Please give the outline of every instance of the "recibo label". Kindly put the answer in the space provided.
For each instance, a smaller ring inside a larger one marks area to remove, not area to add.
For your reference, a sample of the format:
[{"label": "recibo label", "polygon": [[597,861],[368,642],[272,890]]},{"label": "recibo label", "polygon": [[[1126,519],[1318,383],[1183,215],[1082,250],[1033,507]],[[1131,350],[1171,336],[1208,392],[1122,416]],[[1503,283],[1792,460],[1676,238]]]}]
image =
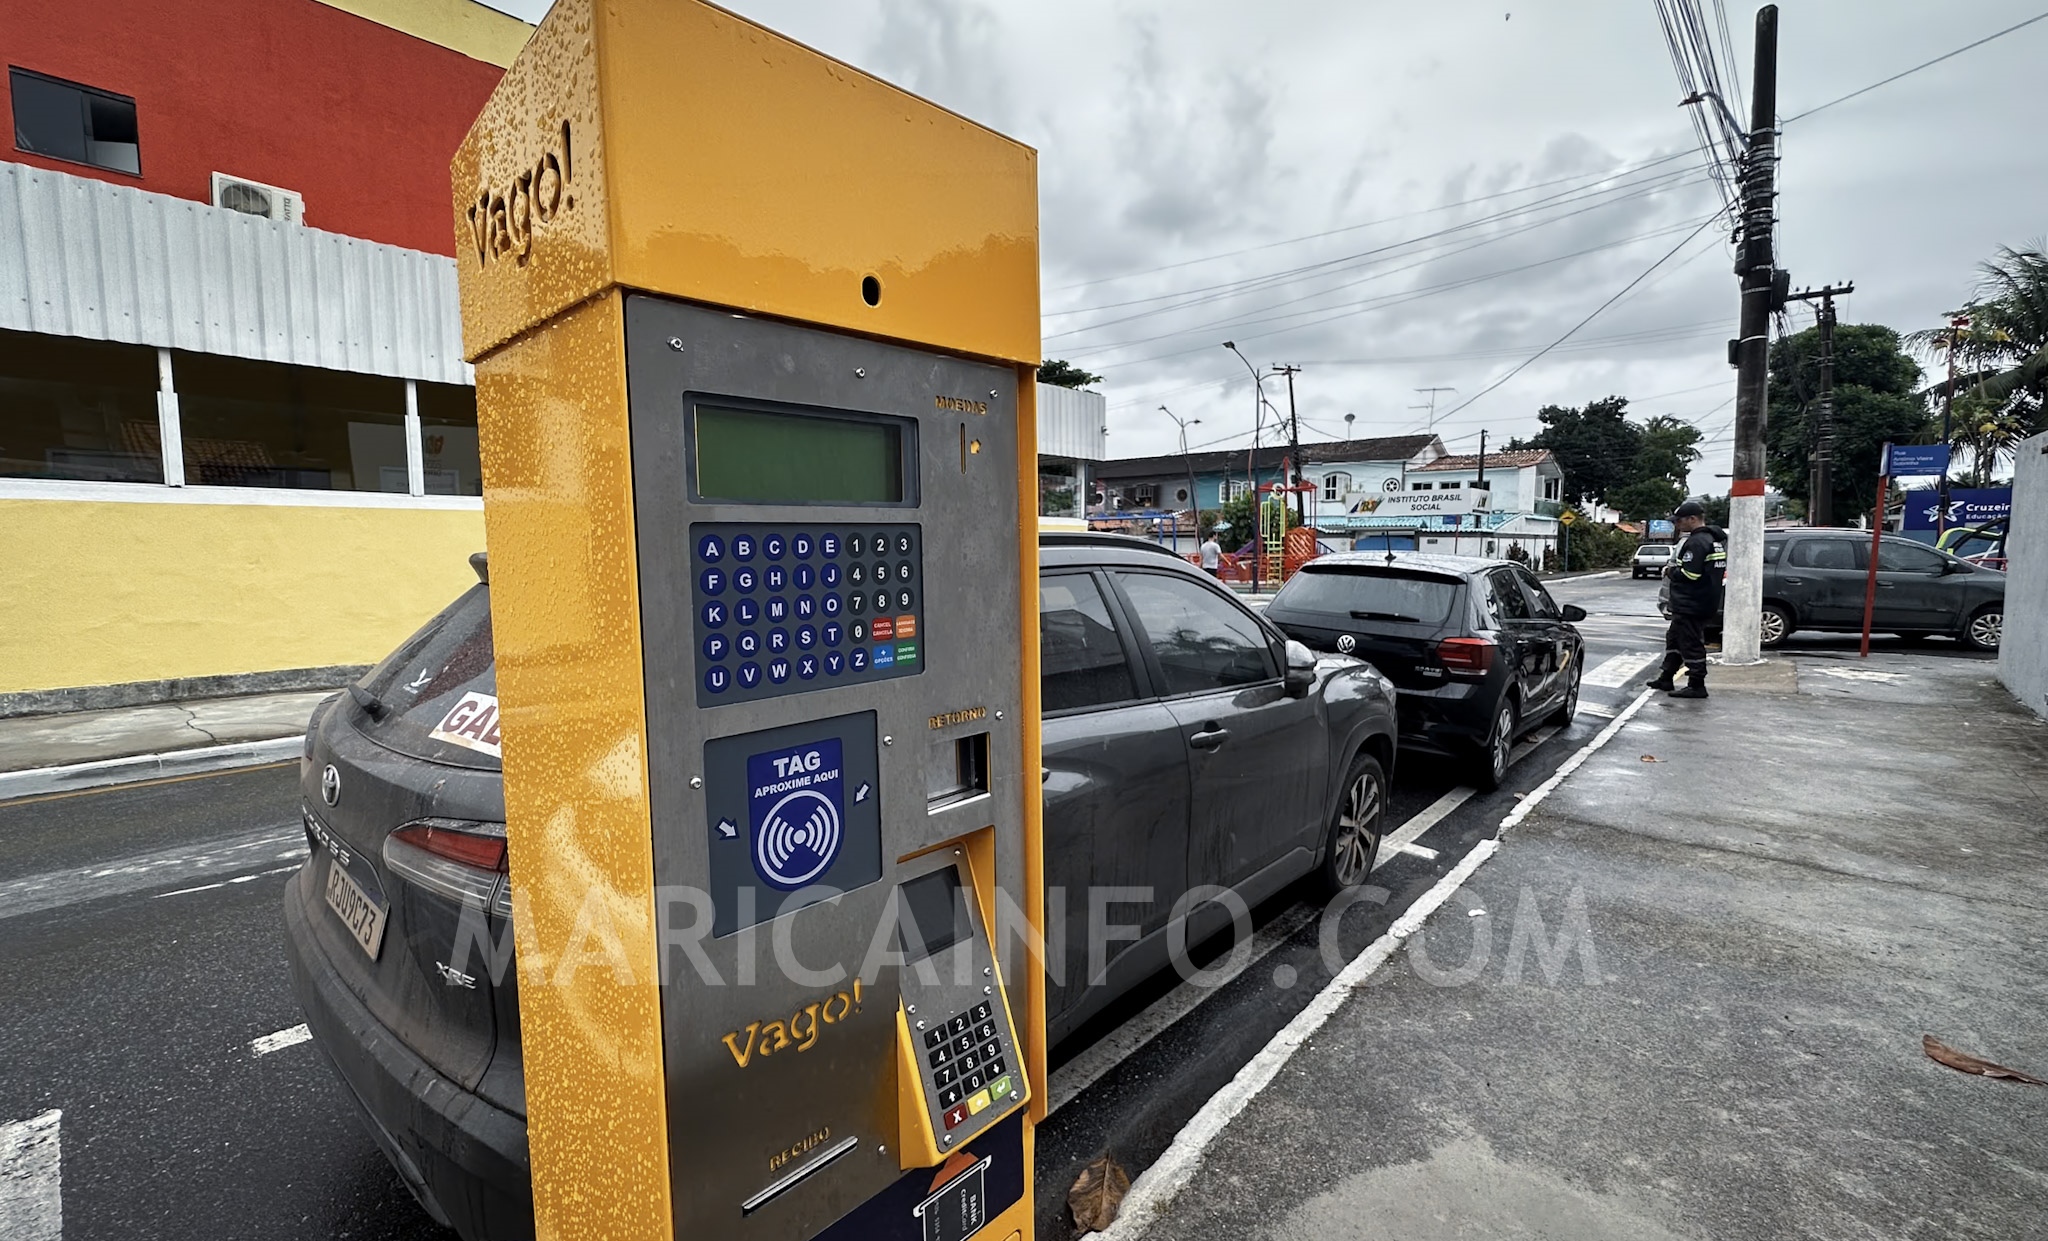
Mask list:
[{"label": "recibo label", "polygon": [[986,705],[937,714],[929,717],[929,729],[936,730],[959,724],[974,722],[986,719],[989,713]]},{"label": "recibo label", "polygon": [[831,1129],[828,1127],[820,1129],[774,1155],[768,1160],[768,1170],[773,1173],[792,1161],[824,1144],[831,1137]]},{"label": "recibo label", "polygon": [[980,415],[986,415],[988,411],[988,402],[964,398],[940,395],[935,397],[935,407],[942,410]]},{"label": "recibo label", "polygon": [[739,1068],[746,1069],[758,1058],[766,1058],[785,1050],[808,1051],[817,1044],[825,1027],[837,1024],[862,1011],[863,985],[857,977],[849,989],[836,992],[823,1000],[810,1003],[798,1009],[787,1018],[752,1022],[743,1030],[729,1032],[721,1038]]}]

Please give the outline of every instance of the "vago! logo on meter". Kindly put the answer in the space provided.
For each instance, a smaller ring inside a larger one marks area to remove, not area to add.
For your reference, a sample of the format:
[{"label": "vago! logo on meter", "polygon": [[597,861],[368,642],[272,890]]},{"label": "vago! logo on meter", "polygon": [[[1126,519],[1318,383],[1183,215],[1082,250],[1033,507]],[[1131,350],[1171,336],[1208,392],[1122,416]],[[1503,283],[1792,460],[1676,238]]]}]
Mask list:
[{"label": "vago! logo on meter", "polygon": [[756,872],[767,884],[785,891],[798,889],[818,879],[835,862],[844,839],[844,779],[840,739],[834,738],[750,756],[747,761],[751,857]]}]

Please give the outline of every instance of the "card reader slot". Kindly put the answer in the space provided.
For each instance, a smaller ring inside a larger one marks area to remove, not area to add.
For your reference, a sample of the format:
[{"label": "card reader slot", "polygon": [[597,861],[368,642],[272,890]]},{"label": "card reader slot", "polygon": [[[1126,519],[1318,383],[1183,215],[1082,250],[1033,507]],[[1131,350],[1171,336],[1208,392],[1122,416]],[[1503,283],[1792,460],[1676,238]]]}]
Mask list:
[{"label": "card reader slot", "polygon": [[859,1143],[858,1136],[849,1136],[795,1170],[772,1183],[742,1203],[742,1216],[751,1214],[772,1200],[794,1188],[802,1182],[853,1150]]}]

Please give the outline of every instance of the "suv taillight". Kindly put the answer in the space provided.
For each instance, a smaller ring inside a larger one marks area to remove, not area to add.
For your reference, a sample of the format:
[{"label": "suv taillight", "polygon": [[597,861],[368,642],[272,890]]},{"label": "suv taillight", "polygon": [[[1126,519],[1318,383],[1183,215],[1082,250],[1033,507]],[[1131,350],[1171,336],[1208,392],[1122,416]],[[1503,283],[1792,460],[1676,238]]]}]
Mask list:
[{"label": "suv taillight", "polygon": [[402,826],[387,836],[381,852],[386,868],[410,882],[462,904],[488,908],[495,916],[510,917],[511,909],[505,829],[501,824],[425,818]]},{"label": "suv taillight", "polygon": [[1492,639],[1472,637],[1454,637],[1441,640],[1436,647],[1437,659],[1447,671],[1455,675],[1484,675],[1493,666],[1498,648]]}]

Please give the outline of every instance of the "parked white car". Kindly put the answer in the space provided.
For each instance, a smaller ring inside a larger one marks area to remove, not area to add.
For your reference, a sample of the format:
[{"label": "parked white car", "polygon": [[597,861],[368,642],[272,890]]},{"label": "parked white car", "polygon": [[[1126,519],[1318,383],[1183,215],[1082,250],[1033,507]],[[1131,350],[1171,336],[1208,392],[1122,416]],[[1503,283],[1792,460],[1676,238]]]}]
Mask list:
[{"label": "parked white car", "polygon": [[1632,579],[1638,580],[1644,577],[1661,577],[1675,549],[1675,545],[1667,543],[1647,543],[1639,546],[1632,559],[1630,565]]}]

